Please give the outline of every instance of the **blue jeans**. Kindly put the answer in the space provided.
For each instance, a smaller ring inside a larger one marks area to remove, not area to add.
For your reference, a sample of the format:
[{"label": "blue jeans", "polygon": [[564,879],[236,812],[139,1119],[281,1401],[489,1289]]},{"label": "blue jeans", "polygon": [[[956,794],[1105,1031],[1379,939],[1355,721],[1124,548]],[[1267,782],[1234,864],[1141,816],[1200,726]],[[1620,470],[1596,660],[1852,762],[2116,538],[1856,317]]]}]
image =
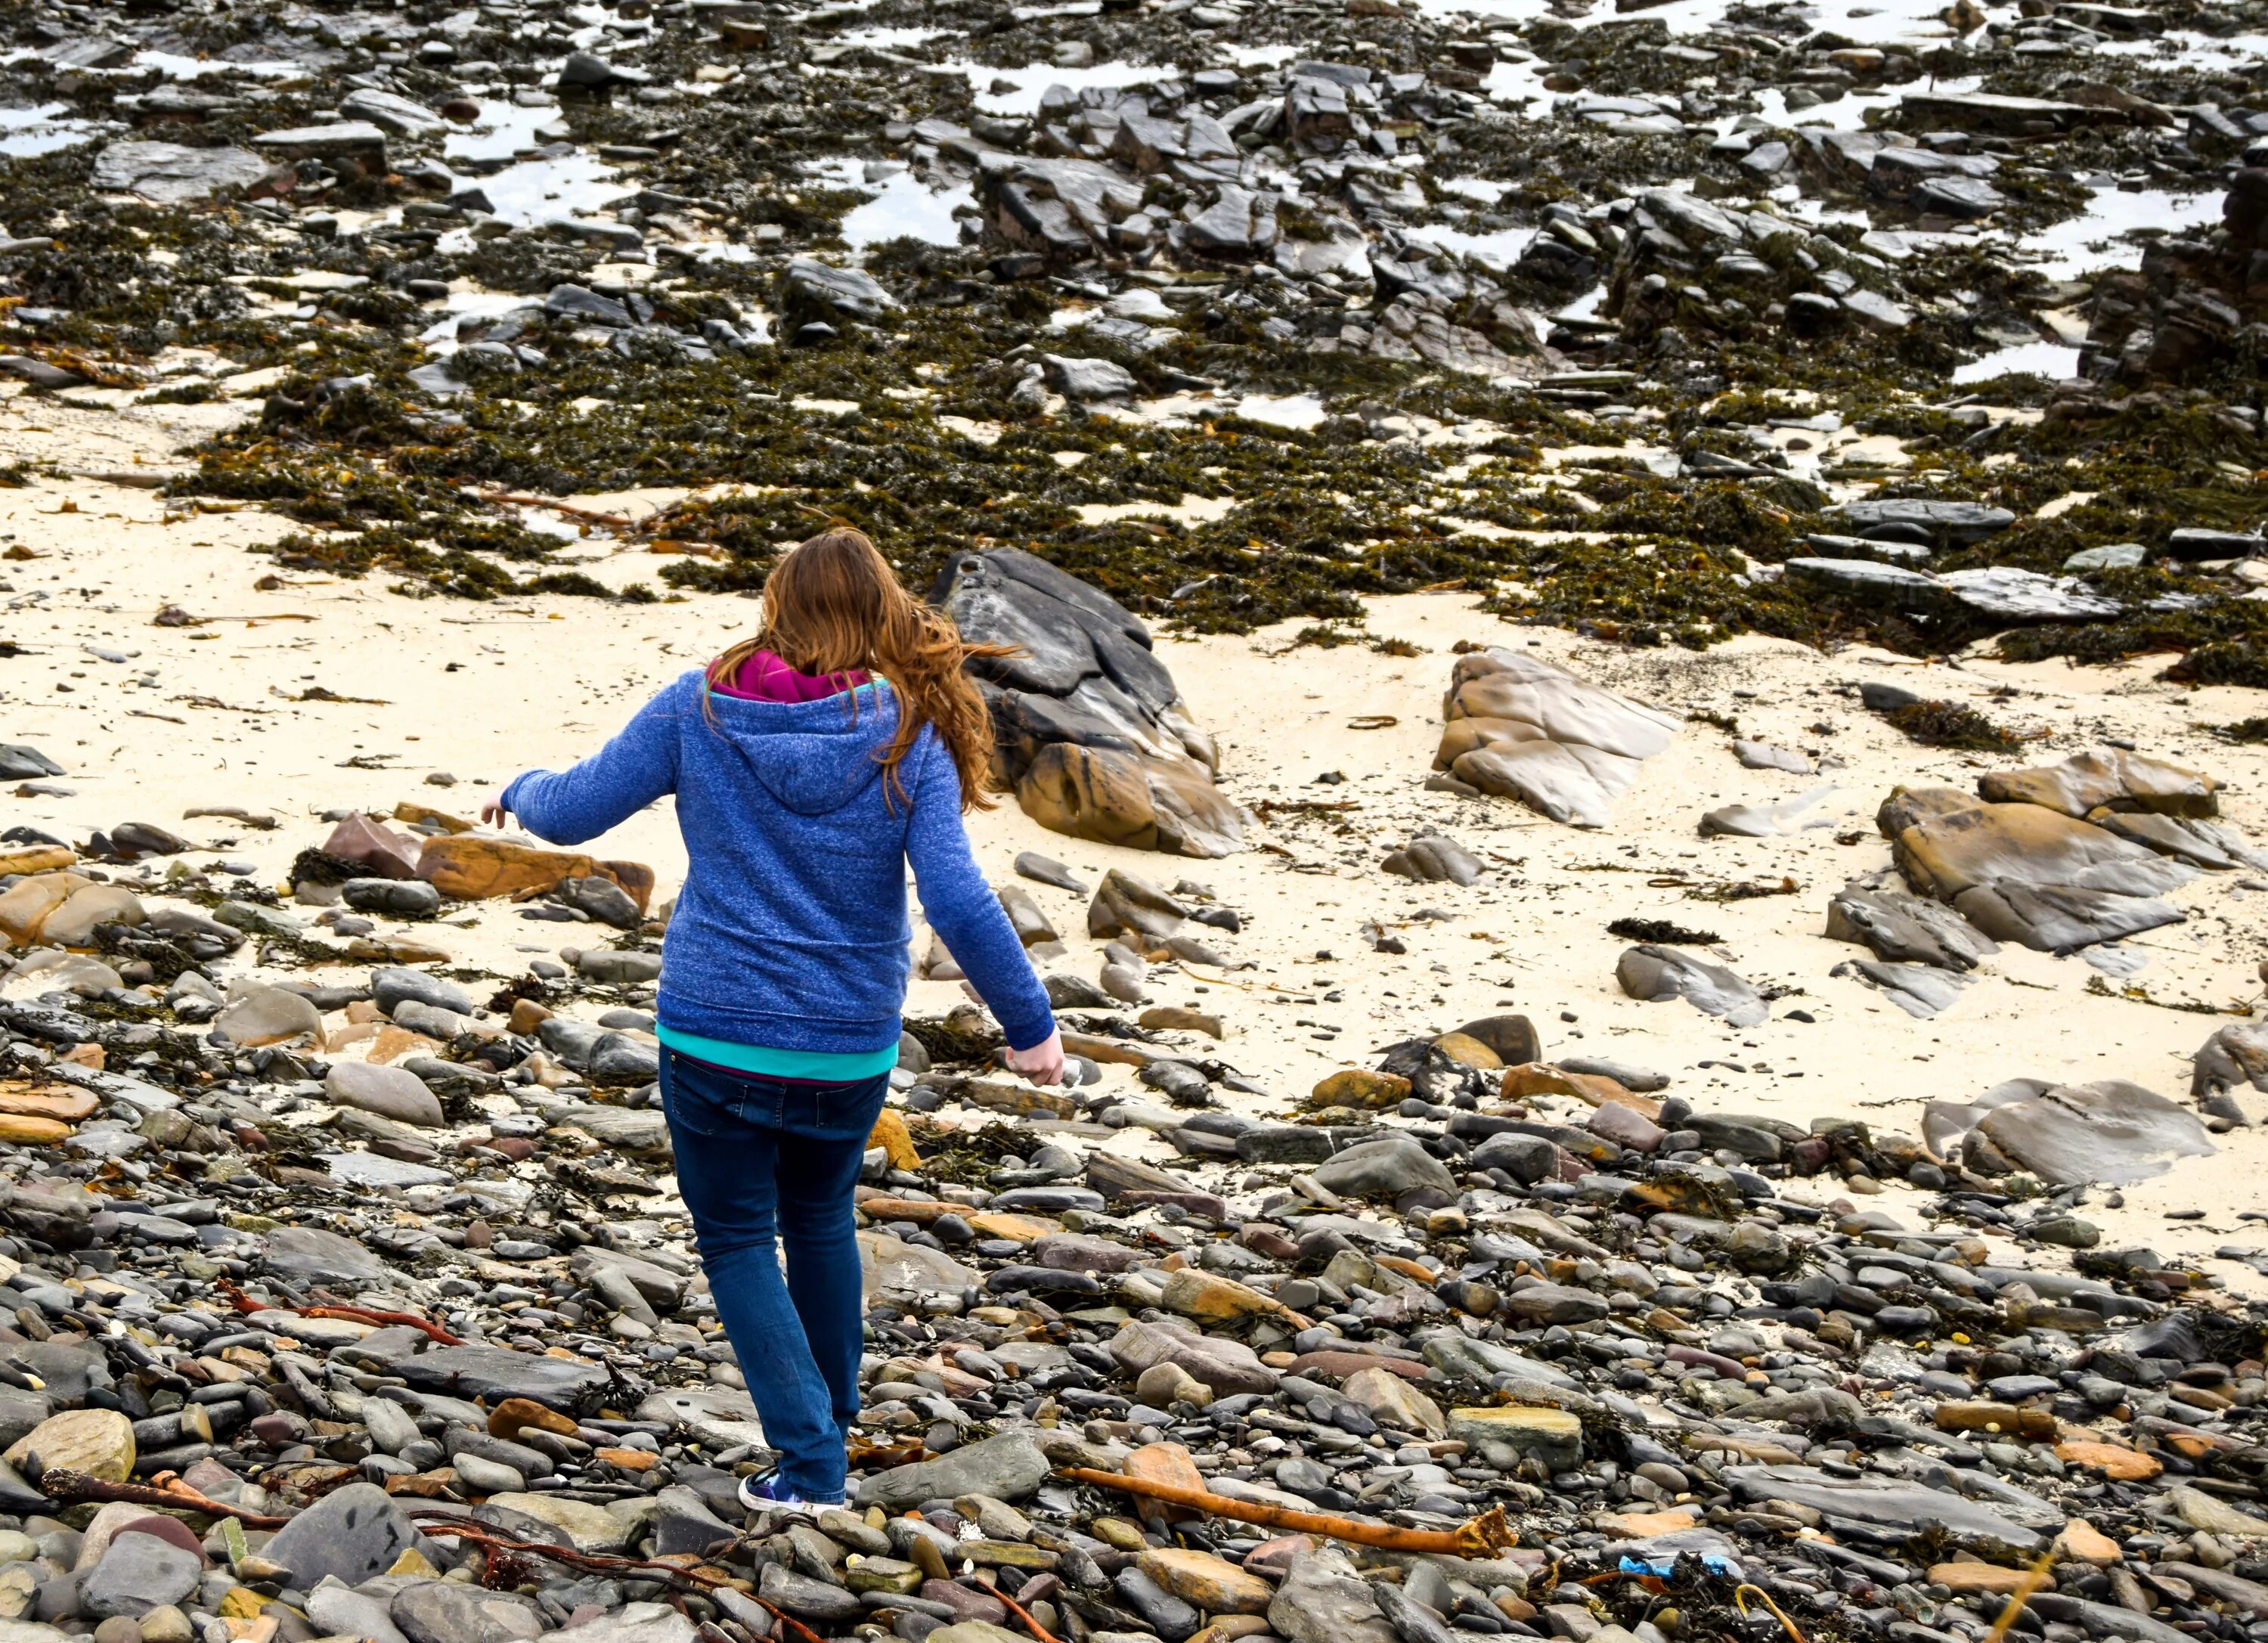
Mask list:
[{"label": "blue jeans", "polygon": [[[864,1311],[860,1255],[855,1241],[853,1196],[867,1141],[888,1087],[888,1073],[851,1083],[828,1084],[732,1072],[676,1055],[663,1048],[659,1077],[673,1142],[679,1190],[691,1214],[715,1303],[771,1447],[779,1452],[779,1483],[804,1499],[827,1503],[844,1498],[848,1433],[858,1411]],[[776,1245],[785,1248],[784,1281]]]}]

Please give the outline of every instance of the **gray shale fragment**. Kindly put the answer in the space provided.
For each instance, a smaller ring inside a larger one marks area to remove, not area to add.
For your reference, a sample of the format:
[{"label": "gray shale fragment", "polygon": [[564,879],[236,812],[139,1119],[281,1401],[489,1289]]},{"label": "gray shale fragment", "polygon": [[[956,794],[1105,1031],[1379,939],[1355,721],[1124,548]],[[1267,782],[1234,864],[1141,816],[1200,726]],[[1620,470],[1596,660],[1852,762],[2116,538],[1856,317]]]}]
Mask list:
[{"label": "gray shale fragment", "polygon": [[1616,979],[1627,996],[1652,1002],[1682,998],[1705,1013],[1724,1018],[1731,1026],[1756,1026],[1767,1018],[1768,1006],[1755,989],[1732,971],[1677,948],[1647,944],[1627,948],[1616,963]]}]

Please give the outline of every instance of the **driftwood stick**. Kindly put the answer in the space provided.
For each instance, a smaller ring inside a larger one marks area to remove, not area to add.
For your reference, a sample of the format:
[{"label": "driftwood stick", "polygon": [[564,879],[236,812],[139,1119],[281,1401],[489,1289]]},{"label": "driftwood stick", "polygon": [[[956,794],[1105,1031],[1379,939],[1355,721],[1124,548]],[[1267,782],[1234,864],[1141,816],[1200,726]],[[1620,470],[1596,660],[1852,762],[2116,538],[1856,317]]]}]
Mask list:
[{"label": "driftwood stick", "polygon": [[2014,1591],[1988,1633],[1987,1643],[2001,1643],[2030,1600],[2044,1585],[2051,1571],[2054,1560],[2054,1550],[2051,1546],[2031,1566]]},{"label": "driftwood stick", "polygon": [[368,1323],[377,1327],[407,1326],[419,1330],[440,1345],[462,1345],[464,1340],[419,1315],[405,1312],[378,1310],[342,1305],[320,1305],[291,1309],[298,1315],[310,1318],[331,1318]]},{"label": "driftwood stick", "polygon": [[278,1529],[289,1521],[289,1518],[255,1513],[208,1498],[177,1480],[168,1486],[112,1482],[77,1472],[49,1467],[40,1475],[33,1486],[56,1502],[122,1502],[192,1511],[213,1516],[233,1518],[249,1529]]},{"label": "driftwood stick", "polygon": [[1450,1531],[1413,1530],[1331,1514],[1311,1513],[1234,1499],[1205,1491],[1085,1468],[1064,1468],[1057,1474],[1079,1482],[1184,1507],[1212,1515],[1294,1532],[1308,1533],[1388,1550],[1470,1558],[1489,1558],[1516,1544],[1499,1507]]},{"label": "driftwood stick", "polygon": [[463,1340],[418,1314],[366,1308],[335,1302],[303,1307],[256,1300],[224,1278],[216,1285],[237,1313],[247,1315],[271,1310],[312,1318],[333,1318],[371,1324],[375,1327],[404,1326],[417,1329],[440,1345],[463,1345]]}]

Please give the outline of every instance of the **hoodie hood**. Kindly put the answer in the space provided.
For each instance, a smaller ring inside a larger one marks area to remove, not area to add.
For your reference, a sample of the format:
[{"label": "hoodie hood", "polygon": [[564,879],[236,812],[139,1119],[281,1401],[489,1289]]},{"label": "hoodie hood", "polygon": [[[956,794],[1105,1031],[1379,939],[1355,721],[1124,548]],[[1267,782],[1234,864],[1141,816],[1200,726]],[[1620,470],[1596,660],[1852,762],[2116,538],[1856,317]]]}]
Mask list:
[{"label": "hoodie hood", "polygon": [[843,807],[881,776],[878,755],[895,733],[898,715],[895,697],[886,682],[878,681],[809,703],[770,703],[706,692],[711,734],[724,740],[756,783],[786,810],[803,816],[822,816]]}]

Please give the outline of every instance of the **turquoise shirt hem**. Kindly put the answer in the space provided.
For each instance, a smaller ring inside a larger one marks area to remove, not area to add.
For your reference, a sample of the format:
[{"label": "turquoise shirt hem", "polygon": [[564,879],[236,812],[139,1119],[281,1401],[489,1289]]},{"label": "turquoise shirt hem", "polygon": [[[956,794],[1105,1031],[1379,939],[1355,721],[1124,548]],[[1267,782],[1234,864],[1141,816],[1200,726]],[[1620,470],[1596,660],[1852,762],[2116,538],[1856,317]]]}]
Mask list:
[{"label": "turquoise shirt hem", "polygon": [[899,1050],[895,1043],[875,1051],[852,1052],[785,1050],[733,1043],[678,1031],[656,1023],[655,1036],[672,1050],[711,1065],[762,1076],[820,1082],[853,1082],[889,1072],[897,1065]]}]

